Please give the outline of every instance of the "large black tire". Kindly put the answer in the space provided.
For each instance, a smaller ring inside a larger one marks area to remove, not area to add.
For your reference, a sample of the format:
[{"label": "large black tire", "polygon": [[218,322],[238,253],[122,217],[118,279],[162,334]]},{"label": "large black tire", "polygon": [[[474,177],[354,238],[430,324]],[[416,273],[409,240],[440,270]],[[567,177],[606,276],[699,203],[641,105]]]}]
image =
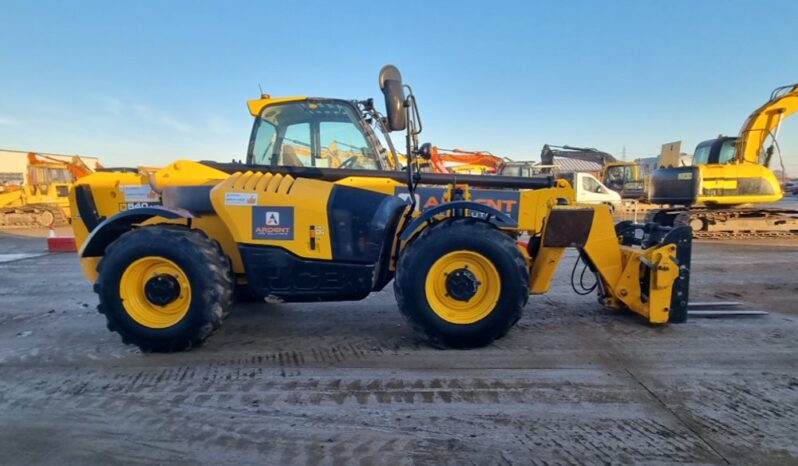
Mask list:
[{"label": "large black tire", "polygon": [[[98,311],[106,317],[109,331],[120,333],[123,343],[137,345],[142,351],[168,352],[186,350],[199,345],[219,327],[232,306],[234,285],[230,262],[217,243],[200,230],[174,225],[156,225],[137,228],[122,235],[109,246],[97,267],[99,275],[93,288],[99,297]],[[145,325],[134,319],[125,307],[120,290],[120,282],[126,269],[137,260],[146,257],[165,258],[180,267],[190,285],[191,293],[188,309],[180,320],[165,328],[155,328]]]},{"label": "large black tire", "polygon": [[[425,230],[406,247],[398,261],[394,287],[399,309],[417,331],[427,336],[432,343],[438,346],[465,348],[484,346],[505,335],[519,319],[529,297],[528,282],[528,271],[525,260],[516,243],[511,237],[485,221],[472,218],[457,218],[443,221]],[[468,323],[455,323],[440,316],[433,310],[425,290],[427,276],[434,263],[445,255],[457,251],[469,251],[477,253],[490,261],[500,276],[500,290],[498,299],[489,313],[477,321]]]}]

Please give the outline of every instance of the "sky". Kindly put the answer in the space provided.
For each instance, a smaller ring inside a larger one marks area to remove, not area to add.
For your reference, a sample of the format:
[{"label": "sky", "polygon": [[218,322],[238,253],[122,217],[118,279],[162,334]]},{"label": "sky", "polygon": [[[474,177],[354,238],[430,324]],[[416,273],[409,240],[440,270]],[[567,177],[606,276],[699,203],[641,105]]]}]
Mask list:
[{"label": "sky", "polygon": [[[272,95],[302,95],[356,99],[374,97],[383,108],[376,75],[384,63],[396,64],[417,97],[424,125],[421,139],[445,148],[480,149],[519,160],[538,160],[543,143],[594,147],[628,159],[659,154],[661,144],[681,139],[683,151],[690,153],[698,142],[721,134],[735,135],[750,112],[766,101],[773,87],[798,82],[798,37],[795,33],[797,1],[653,1],[402,2],[200,1],[72,2],[0,0],[0,148],[96,156],[107,166],[162,165],[179,158],[229,161],[244,158],[252,124],[245,101],[259,96],[259,86]],[[798,117],[784,123],[779,140],[787,170],[798,175]]]}]

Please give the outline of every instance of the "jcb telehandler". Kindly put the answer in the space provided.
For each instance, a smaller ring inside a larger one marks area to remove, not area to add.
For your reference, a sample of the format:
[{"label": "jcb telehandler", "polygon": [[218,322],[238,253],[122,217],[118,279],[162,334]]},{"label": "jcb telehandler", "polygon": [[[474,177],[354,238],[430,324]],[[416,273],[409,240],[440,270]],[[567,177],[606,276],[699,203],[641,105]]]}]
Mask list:
[{"label": "jcb telehandler", "polygon": [[[415,98],[395,67],[384,66],[379,79],[387,110],[383,117],[371,102],[301,97],[255,99],[248,104],[255,121],[246,163],[177,161],[154,173],[133,169],[108,169],[81,179],[70,195],[81,263],[99,298],[99,311],[107,318],[108,328],[145,351],[182,351],[200,343],[222,324],[238,288],[271,302],[359,300],[393,281],[398,307],[416,329],[440,346],[477,348],[503,336],[517,322],[530,294],[545,293],[566,247],[574,247],[597,281],[585,291],[596,290],[602,305],[636,312],[652,323],[683,322],[687,316],[691,235],[688,227],[672,228],[623,222],[615,226],[607,206],[575,206],[569,184],[546,177],[532,178],[422,173],[414,161],[430,157],[430,145],[418,145],[421,124]],[[409,161],[402,172],[399,163],[389,133],[404,130]]]}]

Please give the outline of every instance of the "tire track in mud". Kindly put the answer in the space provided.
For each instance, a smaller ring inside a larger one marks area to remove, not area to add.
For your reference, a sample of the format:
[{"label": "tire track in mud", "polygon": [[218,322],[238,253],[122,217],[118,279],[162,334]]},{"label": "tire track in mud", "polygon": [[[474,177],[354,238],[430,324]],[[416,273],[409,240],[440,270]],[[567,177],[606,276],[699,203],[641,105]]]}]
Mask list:
[{"label": "tire track in mud", "polygon": [[[77,369],[45,374],[34,373],[19,381],[3,380],[0,384],[6,394],[24,394],[22,403],[69,403],[69,398],[78,395],[91,395],[100,401],[103,396],[129,396],[141,399],[156,398],[178,405],[196,396],[203,404],[216,403],[219,407],[234,399],[245,405],[255,403],[261,406],[286,405],[321,406],[401,404],[511,404],[539,402],[620,404],[645,397],[639,390],[603,380],[604,384],[588,381],[578,383],[566,381],[567,390],[563,390],[563,377],[579,372],[582,379],[594,371],[552,371],[525,371],[531,379],[513,377],[446,377],[431,375],[400,377],[381,371],[370,377],[356,376],[370,371],[357,370],[337,371],[312,371],[316,373],[285,377],[273,368],[264,367],[236,368],[211,365],[201,368],[191,366],[154,369],[131,368]],[[535,380],[534,374],[551,373],[545,380]],[[16,373],[22,375],[29,371],[18,369]]]},{"label": "tire track in mud", "polygon": [[[264,342],[262,346],[277,347],[294,346],[298,349],[288,349],[281,351],[254,349],[241,352],[242,346],[253,346],[244,341],[233,345],[217,345],[195,350],[191,353],[175,354],[173,358],[195,360],[195,356],[200,354],[203,361],[220,366],[263,366],[289,368],[297,368],[307,366],[333,366],[374,357],[398,355],[402,347],[399,343],[389,344],[375,341],[348,341],[344,339],[336,338],[337,343],[330,344],[326,340],[299,342],[292,339],[281,338]],[[0,366],[57,365],[64,366],[96,362],[101,364],[118,363],[141,364],[142,358],[155,359],[162,359],[166,362],[167,357],[162,355],[143,355],[136,347],[123,345],[113,338],[102,341],[103,345],[92,348],[77,345],[60,347],[46,343],[0,349]],[[408,346],[406,350],[413,349]]]},{"label": "tire track in mud", "polygon": [[[798,376],[763,372],[755,376],[736,374],[736,377],[721,381],[715,380],[695,382],[687,390],[678,392],[672,389],[662,389],[663,401],[682,416],[686,416],[701,434],[712,439],[714,445],[720,445],[726,456],[733,458],[754,449],[773,452],[774,458],[795,458],[798,454],[798,446],[794,441],[798,436]],[[758,462],[768,462],[761,458]]]},{"label": "tire track in mud", "polygon": [[[281,462],[317,464],[357,459],[368,465],[373,458],[392,465],[410,461],[458,464],[496,462],[502,459],[525,463],[545,452],[540,464],[583,464],[587,461],[633,462],[651,458],[681,462],[713,462],[716,458],[681,426],[649,418],[645,393],[630,384],[620,384],[594,370],[559,375],[557,371],[527,371],[526,377],[444,377],[431,375],[402,378],[322,375],[282,378],[267,368],[226,371],[219,367],[203,369],[186,367],[150,371],[113,368],[103,371],[76,370],[47,375],[21,373],[18,381],[3,377],[0,413],[26,413],[33,407],[44,413],[59,413],[84,419],[87,426],[110,421],[112,413],[124,413],[128,428],[156,433],[164,439],[182,438],[189,448],[231,449],[263,455]],[[562,382],[577,377],[582,383]]]}]

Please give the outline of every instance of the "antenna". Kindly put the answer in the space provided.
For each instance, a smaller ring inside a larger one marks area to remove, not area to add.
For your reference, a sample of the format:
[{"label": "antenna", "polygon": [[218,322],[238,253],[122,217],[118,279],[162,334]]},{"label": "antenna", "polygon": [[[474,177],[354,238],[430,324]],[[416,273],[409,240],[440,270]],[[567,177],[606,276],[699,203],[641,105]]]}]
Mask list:
[{"label": "antenna", "polygon": [[258,86],[260,93],[261,96],[263,93],[262,87],[260,83],[258,83]]}]

